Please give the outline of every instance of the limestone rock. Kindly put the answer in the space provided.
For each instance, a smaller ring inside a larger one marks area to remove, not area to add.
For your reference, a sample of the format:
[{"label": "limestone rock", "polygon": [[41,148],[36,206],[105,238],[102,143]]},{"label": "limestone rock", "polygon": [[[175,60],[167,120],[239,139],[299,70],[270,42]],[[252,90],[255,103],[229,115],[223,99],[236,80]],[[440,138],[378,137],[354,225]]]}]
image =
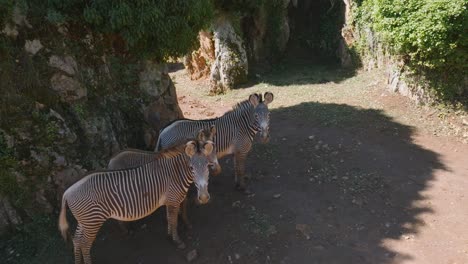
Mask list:
[{"label": "limestone rock", "polygon": [[[49,201],[47,199],[45,193],[45,189],[40,188],[35,194],[35,204],[37,205],[36,208],[33,208],[34,211],[38,211],[50,214],[53,212],[53,207]],[[29,214],[32,215],[34,214]]]},{"label": "limestone rock", "polygon": [[[286,49],[287,45],[289,42],[291,30],[287,10],[290,4],[294,6],[297,5],[297,1],[284,0],[281,6],[275,6],[274,8],[283,9],[284,12],[277,12],[282,15],[275,18],[275,28],[271,28],[271,24],[269,21],[271,18],[270,7],[265,6],[272,3],[265,2],[261,8],[256,13],[249,17],[244,18],[245,24],[250,25],[244,28],[244,35],[246,39],[247,52],[250,60],[254,62],[261,62],[268,61],[277,57],[283,53]],[[275,35],[272,34],[273,31]]]},{"label": "limestone rock", "polygon": [[38,164],[40,166],[45,168],[49,166],[49,160],[48,153],[44,152],[37,151],[35,150],[31,150],[30,153],[31,158],[35,160]]},{"label": "limestone rock", "polygon": [[165,90],[165,84],[167,87],[167,80],[161,76],[168,73],[166,64],[160,64],[150,61],[145,61],[143,64],[143,69],[140,73],[139,77],[140,81],[140,89],[146,93],[149,96],[157,98],[163,94]]},{"label": "limestone rock", "polygon": [[233,88],[237,85],[246,81],[247,80],[248,68],[247,54],[243,46],[243,42],[240,36],[238,36],[229,20],[225,18],[220,18],[214,23],[213,30],[213,35],[215,46],[215,60],[211,68],[210,80],[211,92],[214,93],[220,93]]},{"label": "limestone rock", "polygon": [[9,37],[15,38],[17,37],[19,33],[17,29],[16,25],[13,25],[7,22],[3,30],[2,29],[2,33]]},{"label": "limestone rock", "polygon": [[1,129],[0,130],[0,138],[2,135],[4,139],[7,147],[9,148],[13,148],[15,143],[14,138],[14,137],[7,134],[5,130]]},{"label": "limestone rock", "polygon": [[15,24],[19,26],[24,26],[30,28],[32,28],[32,26],[27,19],[25,14],[23,14],[21,9],[17,6],[13,9],[13,15],[12,19]]},{"label": "limestone rock", "polygon": [[41,40],[35,39],[31,41],[30,40],[26,40],[24,49],[31,54],[34,55],[40,50],[44,47],[43,46],[40,41]]},{"label": "limestone rock", "polygon": [[352,58],[347,45],[344,39],[342,38],[339,43],[337,54],[340,59],[341,65],[344,67],[348,67],[348,68],[353,66]]},{"label": "limestone rock", "polygon": [[174,84],[167,72],[168,72],[167,66],[148,61],[144,63],[142,72],[140,74],[140,89],[148,96],[153,98],[152,102],[143,109],[144,120],[151,126],[144,133],[144,140],[148,148],[153,148],[157,138],[159,130],[166,124],[173,120],[184,117],[178,105],[176,92]]},{"label": "limestone rock", "polygon": [[2,33],[10,37],[15,38],[18,36],[19,32],[19,28],[24,26],[28,28],[32,28],[32,26],[29,22],[24,14],[22,14],[21,9],[16,6],[13,11],[12,17],[11,18],[11,22],[9,21],[8,20],[5,24],[4,30],[3,28]]},{"label": "limestone rock", "polygon": [[100,167],[101,163],[100,162],[119,150],[120,148],[117,134],[114,128],[114,122],[111,116],[95,115],[91,114],[85,119],[79,121],[83,122],[80,124],[84,131],[85,137],[91,146],[99,146],[99,151],[93,151],[91,154],[94,156],[92,161],[93,167]]},{"label": "limestone rock", "polygon": [[60,201],[61,197],[61,196],[65,190],[80,179],[85,175],[86,171],[84,170],[79,166],[73,166],[65,168],[62,170],[58,171],[57,170],[53,176],[54,182],[58,187],[58,197]]},{"label": "limestone rock", "polygon": [[0,197],[0,234],[2,234],[6,232],[9,228],[15,225],[21,224],[22,222],[21,218],[20,218],[8,199],[8,198],[1,196]]},{"label": "limestone rock", "polygon": [[72,76],[76,74],[77,68],[77,64],[75,60],[70,56],[66,56],[62,57],[56,55],[52,55],[49,59],[49,64],[50,66],[60,70]]},{"label": "limestone rock", "polygon": [[164,90],[163,96],[161,96],[157,99],[144,108],[144,115],[145,121],[149,124],[151,128],[146,130],[145,135],[145,143],[148,148],[153,149],[155,145],[160,129],[164,127],[168,123],[173,120],[183,118],[182,112],[177,102],[177,96],[174,84],[173,83],[168,74],[161,74],[160,79],[161,77],[162,81],[166,85],[160,88]]},{"label": "limestone rock", "polygon": [[60,73],[55,73],[51,79],[51,88],[58,93],[62,101],[67,102],[71,102],[76,100],[81,99],[87,96],[87,89],[81,85],[78,81],[71,77],[64,75]]},{"label": "limestone rock", "polygon": [[190,54],[184,57],[184,65],[189,74],[191,79],[195,80],[209,77],[210,73],[210,66],[215,59],[215,49],[214,45],[213,36],[210,32],[204,31],[199,31],[199,38],[200,48],[194,51]]},{"label": "limestone rock", "polygon": [[288,20],[289,19],[285,16],[281,18],[281,19],[279,31],[277,38],[277,48],[279,52],[283,52],[285,51],[289,40],[290,34],[290,29]]},{"label": "limestone rock", "polygon": [[[7,114],[3,115],[0,130],[2,146],[6,146],[13,165],[18,164],[22,170],[8,170],[9,177],[13,177],[25,193],[19,197],[15,193],[8,197],[0,197],[0,233],[11,228],[37,213],[49,213],[58,208],[64,191],[81,178],[89,171],[104,168],[111,156],[120,149],[129,147],[143,149],[145,145],[154,144],[160,127],[183,115],[177,103],[175,88],[169,76],[165,65],[149,62],[133,60],[128,64],[116,66],[115,61],[107,60],[109,56],[125,59],[119,54],[109,54],[107,50],[89,50],[94,46],[101,46],[103,40],[85,31],[66,32],[66,24],[62,26],[54,32],[38,32],[27,43],[10,40],[13,45],[21,45],[11,50],[13,58],[17,58],[16,63],[20,64],[24,54],[48,55],[46,61],[35,59],[28,65],[39,83],[30,89],[23,88],[24,82],[12,82],[6,93],[13,93],[6,102]],[[7,37],[5,33],[21,36],[28,36],[30,30],[25,16],[20,15],[10,21],[6,21],[1,37]],[[17,71],[15,67],[5,69],[9,80],[21,80],[24,76],[23,71]],[[71,35],[84,42],[86,46],[78,45],[71,48],[63,44]],[[20,198],[27,198],[28,205],[15,208],[13,202]],[[139,82],[126,82],[129,78],[121,78],[120,73],[140,77]],[[30,92],[33,88],[42,87],[50,81],[49,92],[38,89]],[[135,65],[141,65],[141,73],[135,72]],[[23,96],[31,99],[30,104],[24,103]],[[87,89],[93,89],[92,98],[89,94]],[[42,46],[47,38],[47,49]],[[34,28],[40,27],[34,19]]]}]

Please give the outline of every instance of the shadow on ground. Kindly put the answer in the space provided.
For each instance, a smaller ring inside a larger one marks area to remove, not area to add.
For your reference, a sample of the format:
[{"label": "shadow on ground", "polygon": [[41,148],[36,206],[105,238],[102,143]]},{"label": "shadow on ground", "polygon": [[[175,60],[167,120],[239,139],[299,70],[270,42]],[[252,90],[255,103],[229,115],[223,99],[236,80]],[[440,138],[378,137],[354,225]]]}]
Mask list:
[{"label": "shadow on ground", "polygon": [[323,84],[331,82],[335,83],[339,83],[356,75],[357,71],[356,68],[344,68],[334,61],[329,59],[316,57],[310,58],[289,58],[289,57],[272,65],[270,70],[266,72],[261,72],[251,75],[248,83],[239,86],[239,88],[247,88],[259,83],[264,83],[279,86],[303,85],[310,84]]},{"label": "shadow on ground", "polygon": [[181,229],[182,238],[187,242],[188,250],[177,250],[166,237],[166,223],[164,219],[164,209],[137,223],[134,236],[126,237],[120,233],[117,226],[110,221],[101,232],[93,249],[93,255],[96,263],[186,263],[185,256],[190,249],[197,249],[199,255],[196,263],[392,263],[413,258],[386,247],[384,241],[388,239],[403,239],[402,236],[418,232],[423,223],[418,220],[422,213],[431,213],[431,207],[414,205],[425,199],[421,193],[426,189],[436,170],[445,169],[437,154],[422,148],[412,142],[412,128],[395,122],[378,110],[364,110],[345,105],[312,103],[302,104],[272,111],[272,141],[267,145],[256,144],[248,162],[248,172],[252,175],[251,188],[254,194],[249,196],[233,191],[232,162],[229,157],[223,161],[223,174],[210,180],[211,203],[204,206],[191,206],[189,213],[194,229],[188,232]]}]

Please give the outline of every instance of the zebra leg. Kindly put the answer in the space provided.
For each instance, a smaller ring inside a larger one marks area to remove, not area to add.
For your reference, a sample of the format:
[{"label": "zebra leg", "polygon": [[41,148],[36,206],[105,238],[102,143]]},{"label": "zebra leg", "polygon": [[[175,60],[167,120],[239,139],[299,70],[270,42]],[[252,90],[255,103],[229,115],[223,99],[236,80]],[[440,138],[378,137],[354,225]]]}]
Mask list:
[{"label": "zebra leg", "polygon": [[83,258],[84,260],[84,264],[90,264],[92,263],[91,258],[90,250],[92,245],[94,241],[94,237],[92,240],[90,239],[87,240],[82,247]]},{"label": "zebra leg", "polygon": [[192,229],[192,226],[188,219],[187,215],[188,201],[188,197],[187,195],[182,203],[182,208],[181,213],[182,219],[187,229]]},{"label": "zebra leg", "polygon": [[245,191],[246,189],[245,167],[245,163],[247,156],[248,152],[236,152],[234,156],[235,176],[235,180],[236,188],[242,191]]},{"label": "zebra leg", "polygon": [[82,233],[82,229],[81,225],[78,225],[76,229],[75,234],[73,238],[74,251],[75,263],[76,264],[81,264],[82,262],[82,253],[81,246],[83,238]]},{"label": "zebra leg", "polygon": [[84,264],[90,264],[92,263],[90,251],[97,234],[104,221],[96,220],[91,224],[93,225],[86,228],[82,227],[80,230],[81,235],[80,244],[81,248],[81,252],[83,256]]},{"label": "zebra leg", "polygon": [[180,206],[168,205],[166,206],[167,214],[168,230],[168,234],[172,236],[172,239],[175,243],[179,249],[185,249],[185,244],[180,238],[178,234],[177,227],[178,215]]}]

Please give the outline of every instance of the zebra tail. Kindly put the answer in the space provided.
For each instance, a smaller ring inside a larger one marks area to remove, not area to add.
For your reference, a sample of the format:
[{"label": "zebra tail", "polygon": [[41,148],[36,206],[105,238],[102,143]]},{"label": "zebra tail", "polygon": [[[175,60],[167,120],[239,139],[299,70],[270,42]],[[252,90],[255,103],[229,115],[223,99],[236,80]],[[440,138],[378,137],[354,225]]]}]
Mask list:
[{"label": "zebra tail", "polygon": [[64,195],[62,199],[61,209],[59,217],[59,229],[61,233],[64,240],[67,241],[68,239],[68,233],[69,225],[66,217],[66,213],[67,203],[65,195]]}]

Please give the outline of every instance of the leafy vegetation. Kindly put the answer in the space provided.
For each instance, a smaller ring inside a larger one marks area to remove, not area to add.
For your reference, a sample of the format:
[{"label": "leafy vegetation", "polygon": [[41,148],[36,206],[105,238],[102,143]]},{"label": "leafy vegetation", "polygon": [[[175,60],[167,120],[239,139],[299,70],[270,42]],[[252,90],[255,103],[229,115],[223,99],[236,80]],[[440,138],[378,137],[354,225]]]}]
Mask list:
[{"label": "leafy vegetation", "polygon": [[[58,25],[66,24],[89,29],[94,32],[103,34],[108,43],[107,48],[118,48],[120,52],[128,52],[133,55],[161,60],[172,56],[176,57],[183,55],[191,49],[196,42],[198,31],[209,23],[213,15],[213,3],[209,0],[196,0],[122,1],[118,4],[111,0],[99,1],[53,0],[45,2],[28,0],[22,0],[19,6],[33,20],[45,17],[48,22]],[[2,24],[11,13],[14,5],[12,0],[1,0],[4,4],[0,4],[2,13],[1,18]]]},{"label": "leafy vegetation", "polygon": [[[442,98],[453,99],[461,93],[460,89],[463,85],[465,75],[468,70],[468,36],[466,32],[468,28],[468,3],[464,0],[447,0],[431,1],[409,0],[359,0],[354,11],[356,24],[361,28],[368,28],[378,33],[388,49],[392,54],[400,57],[408,67],[410,72],[425,76]],[[362,48],[367,48],[365,43]],[[364,36],[363,42],[367,41]]]}]

